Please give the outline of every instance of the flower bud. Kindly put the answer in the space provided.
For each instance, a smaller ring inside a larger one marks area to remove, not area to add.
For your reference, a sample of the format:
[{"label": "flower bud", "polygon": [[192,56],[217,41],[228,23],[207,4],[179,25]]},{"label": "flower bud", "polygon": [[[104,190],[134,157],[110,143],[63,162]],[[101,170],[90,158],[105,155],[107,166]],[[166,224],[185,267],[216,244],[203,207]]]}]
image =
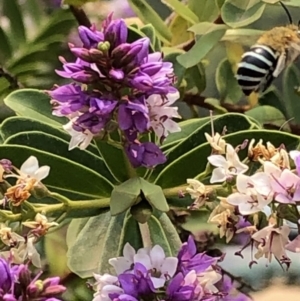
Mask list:
[{"label": "flower bud", "polygon": [[12,283],[12,276],[7,261],[1,258],[0,259],[0,288],[5,292],[9,291],[11,287]]},{"label": "flower bud", "polygon": [[102,51],[103,53],[107,53],[109,51],[110,47],[110,43],[107,41],[103,42],[100,42],[97,46],[98,50]]}]

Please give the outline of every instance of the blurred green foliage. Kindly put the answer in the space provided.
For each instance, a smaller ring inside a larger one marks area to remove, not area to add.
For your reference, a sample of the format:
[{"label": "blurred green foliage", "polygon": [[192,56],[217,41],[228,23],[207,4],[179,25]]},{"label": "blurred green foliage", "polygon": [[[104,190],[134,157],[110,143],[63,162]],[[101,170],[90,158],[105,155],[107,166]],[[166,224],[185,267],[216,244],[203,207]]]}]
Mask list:
[{"label": "blurred green foliage", "polygon": [[[173,63],[181,98],[177,104],[185,120],[180,123],[182,131],[169,136],[162,147],[169,160],[148,174],[142,169],[137,171],[151,182],[167,190],[185,183],[187,178],[200,176],[206,169],[206,160],[200,160],[210,154],[210,147],[204,137],[204,132],[210,132],[210,120],[206,117],[209,110],[214,110],[216,131],[221,132],[227,126],[226,141],[236,146],[246,139],[262,139],[278,146],[283,142],[291,150],[299,145],[300,124],[300,97],[294,89],[300,85],[300,74],[296,64],[287,67],[284,72],[265,93],[252,95],[248,98],[244,97],[235,79],[236,66],[245,50],[254,44],[259,35],[275,26],[285,25],[288,19],[276,0],[182,0],[128,0],[131,7],[143,25],[137,19],[129,21],[129,42],[146,36],[150,38],[152,51],[164,51],[164,60]],[[53,172],[45,182],[53,191],[60,192],[74,200],[108,197],[115,185],[127,180],[128,176],[121,152],[107,144],[97,143],[82,151],[76,149],[71,152],[67,150],[69,136],[61,129],[66,120],[52,116],[48,97],[36,89],[48,89],[61,81],[55,74],[54,69],[59,68],[58,55],[67,56],[66,45],[72,32],[76,27],[76,22],[68,7],[50,9],[37,0],[18,1],[14,0],[2,0],[0,12],[0,98],[2,105],[0,109],[1,133],[0,157],[7,157],[8,152],[16,165],[22,162],[30,155],[37,155],[41,161],[51,165]],[[85,289],[85,281],[77,279],[66,266],[83,277],[89,277],[93,271],[108,269],[104,262],[113,255],[118,256],[125,242],[130,240],[138,247],[142,241],[134,220],[125,214],[111,219],[106,207],[81,212],[70,224],[67,230],[63,227],[45,238],[43,247],[46,255],[50,260],[49,272],[64,277],[65,284],[73,288],[65,296],[65,300],[90,300],[91,292]],[[162,214],[151,217],[150,226],[155,234],[153,241],[162,241],[159,236],[168,237],[166,247],[171,252],[176,249],[176,242],[167,231],[169,219]],[[190,200],[172,195],[166,200],[171,207],[184,209]],[[285,1],[296,21],[296,13],[300,8],[300,0]],[[204,225],[191,217],[185,227],[197,231]],[[52,259],[58,243],[60,247],[56,261]],[[7,96],[12,91],[24,87],[34,88],[17,91]],[[64,2],[76,5],[90,1]],[[292,134],[265,129],[282,129]],[[98,3],[91,2],[85,5],[91,8]],[[15,112],[18,116],[4,119]],[[44,201],[49,204],[54,200],[48,199]],[[84,250],[89,246],[88,257]],[[170,15],[164,18],[170,10]],[[69,214],[68,218],[75,217]]]}]

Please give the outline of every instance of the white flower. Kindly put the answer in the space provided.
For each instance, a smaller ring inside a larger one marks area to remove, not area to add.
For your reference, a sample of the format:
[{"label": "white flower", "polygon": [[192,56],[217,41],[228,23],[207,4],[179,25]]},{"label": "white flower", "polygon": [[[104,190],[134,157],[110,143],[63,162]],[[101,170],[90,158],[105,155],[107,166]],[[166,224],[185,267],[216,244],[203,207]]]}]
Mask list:
[{"label": "white flower", "polygon": [[198,276],[197,278],[202,286],[207,290],[211,291],[209,292],[217,293],[218,291],[214,284],[218,282],[222,277],[222,275],[221,274],[216,272],[212,267],[208,267],[203,273],[196,275]]},{"label": "white flower", "polygon": [[216,133],[212,136],[206,133],[204,133],[206,139],[211,146],[213,150],[217,152],[219,154],[225,154],[226,144],[226,142],[219,133]]},{"label": "white flower", "polygon": [[0,238],[3,243],[8,246],[10,246],[15,244],[19,242],[25,242],[25,241],[24,237],[23,237],[18,234],[14,232],[13,232],[11,228],[6,226],[5,224],[1,223],[0,226]]},{"label": "white flower", "polygon": [[211,183],[222,182],[224,182],[228,177],[238,175],[238,174],[246,172],[248,170],[248,166],[242,163],[239,158],[233,147],[229,144],[227,144],[226,153],[226,159],[221,155],[212,155],[208,157],[208,162],[209,160],[210,164],[216,167],[218,167],[213,170],[212,176],[210,180]]},{"label": "white flower", "polygon": [[288,236],[290,232],[289,226],[285,225],[275,229],[273,224],[264,228],[257,232],[252,235],[252,239],[258,242],[257,247],[258,251],[255,255],[255,258],[258,259],[263,256],[267,258],[270,263],[273,254],[277,260],[281,263],[285,263],[289,261],[285,249],[285,247],[289,241]]},{"label": "white flower", "polygon": [[118,286],[118,278],[109,274],[100,275],[98,274],[94,274],[94,279],[95,277],[96,282],[94,285],[94,289],[96,290],[93,301],[111,301],[110,297],[109,299],[109,294],[114,293],[124,293],[123,289]]},{"label": "white flower", "polygon": [[220,203],[211,213],[208,219],[208,223],[212,223],[217,224],[219,229],[220,237],[221,238],[225,236],[226,238],[226,243],[227,243],[233,238],[235,231],[234,231],[236,223],[238,223],[239,219],[239,218],[235,213],[235,207],[229,204],[225,198],[221,198],[221,202]]},{"label": "white flower", "polygon": [[12,261],[13,263],[18,264],[22,264],[27,260],[29,259],[35,267],[40,268],[41,268],[41,262],[40,255],[37,251],[34,245],[35,241],[36,243],[36,239],[33,235],[32,237],[28,237],[26,242],[22,240],[18,246],[19,247],[12,248],[8,253],[7,251],[9,257]]},{"label": "white flower", "polygon": [[[65,130],[70,134],[71,138],[69,145],[69,150],[71,150],[79,146],[80,149],[86,149],[91,142],[94,137],[94,135],[88,130],[83,131],[85,132],[80,132],[73,129],[73,120],[70,120],[67,124],[63,126],[64,130]],[[77,118],[78,117],[74,118],[77,119]]]},{"label": "white flower", "polygon": [[187,182],[190,186],[186,188],[186,190],[190,195],[192,199],[195,199],[195,203],[197,203],[199,208],[204,205],[205,205],[206,197],[206,189],[204,184],[197,180],[193,179],[187,179]]},{"label": "white flower", "polygon": [[264,169],[265,173],[269,175],[271,185],[272,189],[275,194],[275,200],[281,203],[285,203],[287,204],[291,203],[293,204],[300,199],[300,180],[299,176],[295,175],[291,170],[287,169],[282,170],[271,162],[264,162]]},{"label": "white flower", "polygon": [[165,280],[169,279],[175,274],[177,267],[178,259],[175,257],[166,257],[163,249],[159,245],[155,245],[152,249],[143,248],[138,250],[136,253],[133,247],[128,243],[124,246],[123,253],[124,257],[120,257],[114,258],[109,259],[109,263],[114,267],[118,275],[125,272],[131,272],[134,263],[140,263],[154,276],[151,279],[155,288],[160,287],[164,285]]},{"label": "white flower", "polygon": [[237,190],[239,191],[228,196],[227,201],[228,203],[233,205],[238,206],[240,213],[244,215],[248,215],[264,210],[264,207],[268,205],[272,201],[273,197],[272,190],[270,184],[270,180],[267,174],[262,172],[258,172],[252,176],[247,176],[240,173],[237,177]]},{"label": "white flower", "polygon": [[170,107],[179,97],[179,92],[174,93],[170,93],[166,95],[166,99],[164,99],[159,95],[155,94],[150,96],[146,101],[149,109],[150,119],[150,124],[155,133],[161,141],[162,140],[167,137],[169,133],[177,132],[181,130],[178,124],[170,118],[182,118],[178,113],[178,107]]},{"label": "white flower", "polygon": [[22,165],[19,171],[20,177],[21,179],[26,180],[29,178],[36,179],[35,184],[36,184],[47,177],[48,176],[50,171],[50,167],[45,165],[40,167],[37,158],[34,156],[30,156]]}]

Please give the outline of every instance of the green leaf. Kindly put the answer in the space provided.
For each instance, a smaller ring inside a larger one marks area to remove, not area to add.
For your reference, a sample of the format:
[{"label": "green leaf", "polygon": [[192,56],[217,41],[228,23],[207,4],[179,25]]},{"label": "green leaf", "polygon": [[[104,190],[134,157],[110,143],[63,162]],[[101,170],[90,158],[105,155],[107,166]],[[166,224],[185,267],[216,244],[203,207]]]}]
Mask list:
[{"label": "green leaf", "polygon": [[216,85],[222,102],[237,103],[241,98],[243,94],[243,93],[238,83],[232,70],[232,68],[230,62],[225,58],[224,60],[220,62],[217,68],[216,73]]},{"label": "green leaf", "polygon": [[9,39],[7,35],[0,25],[0,43],[1,47],[0,58],[1,65],[2,63],[4,66],[5,60],[6,60],[11,57],[12,53],[12,48],[10,44]]},{"label": "green leaf", "polygon": [[221,9],[224,4],[226,0],[215,0],[215,2],[218,8]]},{"label": "green leaf", "polygon": [[299,216],[298,210],[296,206],[295,205],[283,204],[279,204],[277,208],[276,209],[278,218],[287,220],[293,223],[298,224]]},{"label": "green leaf", "polygon": [[30,13],[31,20],[34,22],[35,26],[39,26],[41,24],[43,17],[43,11],[39,1],[37,0],[30,0],[26,2],[27,6],[27,11],[29,15]]},{"label": "green leaf", "polygon": [[285,105],[289,118],[293,118],[293,122],[298,123],[300,123],[300,95],[296,94],[295,87],[296,87],[300,86],[300,73],[298,69],[293,65],[289,65],[285,70],[283,76],[283,97]]},{"label": "green leaf", "polygon": [[167,212],[169,211],[169,207],[166,200],[163,192],[160,186],[152,184],[145,180],[141,178],[140,179],[140,184],[141,184],[140,188],[143,193],[144,196],[149,203],[156,209],[162,212]]},{"label": "green leaf", "polygon": [[[153,177],[157,176],[161,171],[181,156],[202,144],[207,142],[204,133],[211,133],[211,125],[210,121],[203,125],[198,128],[179,143],[173,148],[168,151],[167,158],[167,162],[164,164],[158,165],[154,170],[152,174]],[[221,133],[226,125],[228,135],[235,132],[252,128],[257,128],[245,115],[239,114],[229,113],[231,114],[225,114],[214,118],[214,124],[215,132]],[[192,162],[194,161],[190,161],[189,165]],[[202,156],[198,158],[203,158]]]},{"label": "green leaf", "polygon": [[176,256],[182,244],[177,231],[170,219],[167,215],[166,213],[163,213],[158,216],[156,216],[156,217],[160,223],[161,226],[165,234],[171,250],[172,255],[175,256]]},{"label": "green leaf", "polygon": [[[112,258],[117,253],[116,242],[118,244],[123,224],[124,214],[116,217],[111,217],[110,213],[109,212],[87,219],[74,219],[70,224],[68,228],[67,237],[68,250],[67,254],[68,260],[68,265],[72,272],[73,272],[82,278],[92,277],[93,273],[99,273],[99,264],[105,265],[108,269],[104,272],[109,273],[112,268],[109,264],[107,256],[109,252]],[[110,248],[112,243],[114,244],[114,248]],[[109,236],[111,242],[107,241]],[[106,260],[106,265],[104,262]]]},{"label": "green leaf", "polygon": [[14,116],[4,120],[1,126],[0,130],[3,137],[5,139],[15,134],[22,132],[34,131],[38,131],[50,134],[62,139],[66,140],[64,141],[69,141],[70,137],[66,132],[62,131],[59,127],[55,127],[50,125],[46,123],[43,123],[37,120],[30,119],[25,117],[20,117]]},{"label": "green leaf", "polygon": [[248,25],[259,19],[262,15],[266,6],[267,5],[260,0],[246,0],[242,1],[238,0],[226,0],[223,6],[222,5],[221,13],[223,21],[228,25],[234,28],[247,26]]},{"label": "green leaf", "polygon": [[169,145],[169,144],[173,144],[174,142],[178,142],[183,139],[185,138],[193,132],[204,124],[210,121],[210,117],[205,117],[203,118],[195,118],[186,120],[178,123],[182,131],[178,132],[172,133],[168,135],[162,146],[163,149]]},{"label": "green leaf", "polygon": [[195,44],[188,52],[181,55],[177,58],[178,62],[184,66],[185,68],[189,68],[199,63],[213,48],[220,40],[226,32],[227,26],[223,25],[210,24],[211,26],[207,29],[206,33],[197,40]]},{"label": "green leaf", "polygon": [[283,102],[282,98],[278,90],[278,89],[273,86],[272,86],[265,91],[265,92],[260,95],[259,100],[259,104],[262,105],[266,105],[271,106],[277,109],[283,113],[285,116],[286,114],[286,109]]},{"label": "green leaf", "polygon": [[186,42],[193,38],[193,37],[192,33],[188,31],[190,24],[184,19],[178,15],[175,15],[175,16],[171,21],[169,25],[170,30],[172,34],[171,45],[172,46],[176,46]]},{"label": "green leaf", "polygon": [[[195,177],[201,174],[206,169],[207,163],[207,158],[211,153],[211,146],[207,143],[203,143],[187,152],[175,160],[162,171],[155,180],[155,184],[159,185],[164,189],[178,186],[186,183],[186,179]],[[234,146],[240,145],[247,139],[249,140],[254,139],[257,141],[261,139],[265,142],[270,141],[275,147],[279,147],[282,143],[286,146],[288,150],[294,149],[298,146],[300,141],[298,136],[278,131],[256,130],[245,130],[223,136],[226,142]],[[247,156],[247,149],[240,151],[239,155],[243,158]]]},{"label": "green leaf", "polygon": [[65,118],[60,118],[52,115],[52,108],[50,102],[50,98],[45,93],[38,90],[32,89],[22,89],[11,93],[4,99],[4,103],[18,114],[18,115],[26,117],[31,118],[56,126],[58,126],[67,122]]},{"label": "green leaf", "polygon": [[[144,33],[146,37],[148,37],[150,40],[152,47],[153,47],[153,49],[156,44],[156,36],[155,29],[152,24],[148,24],[140,28],[140,31]],[[158,51],[160,50],[155,50]]]},{"label": "green leaf", "polygon": [[30,147],[56,155],[70,160],[74,162],[82,165],[95,171],[105,178],[111,182],[115,182],[115,180],[110,173],[106,166],[104,162],[101,158],[86,150],[81,150],[77,148],[70,151],[68,149],[68,143],[62,139],[49,134],[44,133],[36,131],[30,132],[25,132],[13,135],[8,138],[4,143],[9,144],[22,145]]},{"label": "green leaf", "polygon": [[199,22],[199,20],[197,16],[193,13],[193,11],[188,8],[190,7],[188,7],[178,0],[161,0],[163,4],[164,3],[166,5],[173,11],[184,19],[192,24]]},{"label": "green leaf", "polygon": [[122,252],[125,245],[125,244],[129,242],[134,249],[137,250],[141,248],[143,248],[143,244],[141,235],[138,222],[131,216],[130,216],[125,219],[124,224],[121,235],[118,253],[120,255],[118,256],[123,255]]},{"label": "green leaf", "polygon": [[228,112],[221,104],[220,100],[219,100],[215,98],[206,98],[204,102],[205,104],[209,104],[212,108],[212,110],[218,114],[223,114]]},{"label": "green leaf", "polygon": [[[245,115],[250,116],[257,120],[258,121],[262,124],[267,125],[273,125],[279,127],[283,126],[283,125],[286,121],[285,116],[277,109],[271,106],[259,106],[245,112]],[[287,123],[283,130],[289,130],[289,127]]]},{"label": "green leaf", "polygon": [[166,235],[159,221],[156,217],[152,215],[148,222],[149,231],[152,244],[155,245],[157,244],[162,247],[166,255],[166,257],[170,256],[174,256],[176,254],[173,254],[171,247],[169,243]]},{"label": "green leaf", "polygon": [[111,194],[111,199],[110,204],[111,214],[114,216],[124,212],[128,209],[134,205],[139,203],[144,197],[152,206],[152,207],[160,211],[165,212],[169,210],[167,203],[162,190],[159,186],[153,184],[148,182],[142,178],[138,177],[130,179],[123,183],[117,186],[115,186]]},{"label": "green leaf", "polygon": [[26,41],[25,27],[24,26],[22,12],[17,0],[3,0],[3,13],[10,21],[10,27],[12,40],[12,44],[19,46]]},{"label": "green leaf", "polygon": [[54,188],[62,193],[70,191],[79,195],[84,199],[100,198],[109,196],[113,188],[112,184],[106,179],[94,171],[86,167],[59,156],[31,148],[26,146],[14,145],[0,145],[0,158],[6,158],[12,161],[15,166],[21,166],[30,156],[34,156],[38,159],[40,166],[45,165],[49,165],[51,168],[49,176],[42,182],[50,189]]},{"label": "green leaf", "polygon": [[208,21],[213,22],[217,17],[219,13],[218,8],[214,0],[201,0],[201,3],[199,3],[199,0],[188,0],[188,6],[197,16],[200,22]]},{"label": "green leaf", "polygon": [[99,140],[95,140],[97,148],[107,167],[110,172],[117,181],[121,183],[125,181],[129,178],[127,168],[126,161],[127,159],[123,156],[125,156],[122,150],[104,141]]},{"label": "green leaf", "polygon": [[205,90],[206,86],[206,79],[205,68],[203,64],[202,63],[198,63],[198,64],[192,67],[187,69],[185,75],[185,79],[187,83],[187,85],[186,89],[189,90],[193,89],[195,86],[197,89],[198,94],[199,94]]},{"label": "green leaf", "polygon": [[161,40],[165,43],[169,43],[171,39],[171,34],[168,28],[161,18],[160,17],[150,5],[144,0],[130,0],[128,1],[136,15],[141,19],[144,24],[150,23],[151,24],[155,27],[157,34]]},{"label": "green leaf", "polygon": [[228,29],[222,39],[222,41],[236,42],[237,43],[248,46],[252,46],[264,32],[265,31],[253,29],[238,28],[236,29]]},{"label": "green leaf", "polygon": [[119,185],[115,186],[111,194],[110,207],[111,215],[114,216],[123,213],[137,202],[141,194],[141,191],[140,178],[132,178]]}]

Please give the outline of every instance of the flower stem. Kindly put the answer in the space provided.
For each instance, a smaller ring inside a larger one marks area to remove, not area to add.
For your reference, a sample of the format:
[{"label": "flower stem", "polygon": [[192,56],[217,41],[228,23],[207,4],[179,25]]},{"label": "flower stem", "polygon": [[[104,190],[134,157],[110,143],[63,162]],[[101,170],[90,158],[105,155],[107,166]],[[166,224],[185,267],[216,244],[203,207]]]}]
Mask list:
[{"label": "flower stem", "polygon": [[144,248],[151,247],[152,247],[152,244],[150,232],[149,228],[148,223],[144,223],[144,224],[139,223],[139,227],[141,234]]},{"label": "flower stem", "polygon": [[74,5],[70,5],[70,10],[74,16],[77,21],[79,25],[82,25],[89,28],[91,27],[91,23],[83,9],[75,6]]},{"label": "flower stem", "polygon": [[122,148],[122,150],[124,158],[127,171],[127,173],[130,179],[131,178],[137,177],[137,175],[136,171],[133,167],[129,161],[124,148]]}]

